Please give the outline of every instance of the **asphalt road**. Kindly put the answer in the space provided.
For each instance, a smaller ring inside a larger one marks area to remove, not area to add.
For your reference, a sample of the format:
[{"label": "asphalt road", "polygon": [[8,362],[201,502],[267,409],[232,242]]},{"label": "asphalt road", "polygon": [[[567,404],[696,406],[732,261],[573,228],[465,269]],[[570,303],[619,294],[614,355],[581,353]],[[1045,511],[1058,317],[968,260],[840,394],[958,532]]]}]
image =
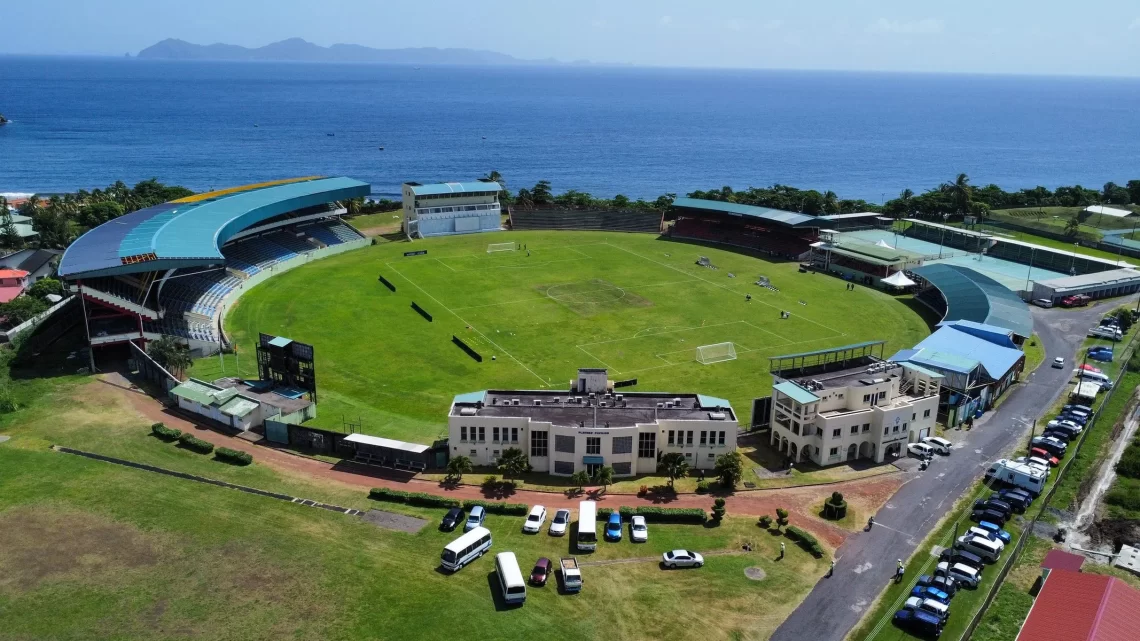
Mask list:
[{"label": "asphalt road", "polygon": [[[842,641],[894,575],[896,558],[906,561],[958,498],[983,474],[990,463],[1015,449],[1028,435],[1028,428],[1061,394],[1071,377],[1074,356],[1085,338],[1085,332],[1121,301],[1111,301],[1078,310],[1042,309],[1033,307],[1035,329],[1046,350],[1045,362],[1009,393],[998,409],[978,420],[971,431],[952,431],[948,437],[958,445],[950,457],[936,457],[926,472],[911,471],[911,477],[876,515],[874,529],[851,536],[837,552],[834,577],[821,579],[806,599],[774,633],[771,641]],[[1050,368],[1051,361],[1058,356],[1066,358],[1065,369]]]}]

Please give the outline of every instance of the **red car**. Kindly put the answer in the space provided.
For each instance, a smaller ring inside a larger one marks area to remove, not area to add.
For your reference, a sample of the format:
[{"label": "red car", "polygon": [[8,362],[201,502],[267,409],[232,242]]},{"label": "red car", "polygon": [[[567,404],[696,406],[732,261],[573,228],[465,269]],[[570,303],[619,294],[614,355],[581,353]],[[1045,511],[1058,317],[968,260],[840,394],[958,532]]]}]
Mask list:
[{"label": "red car", "polygon": [[1056,467],[1060,463],[1059,459],[1040,448],[1032,448],[1029,453],[1030,456],[1041,458],[1048,462],[1051,466]]},{"label": "red car", "polygon": [[533,585],[540,586],[544,586],[547,582],[551,572],[552,565],[550,559],[543,557],[538,559],[534,567],[530,576],[530,581]]}]

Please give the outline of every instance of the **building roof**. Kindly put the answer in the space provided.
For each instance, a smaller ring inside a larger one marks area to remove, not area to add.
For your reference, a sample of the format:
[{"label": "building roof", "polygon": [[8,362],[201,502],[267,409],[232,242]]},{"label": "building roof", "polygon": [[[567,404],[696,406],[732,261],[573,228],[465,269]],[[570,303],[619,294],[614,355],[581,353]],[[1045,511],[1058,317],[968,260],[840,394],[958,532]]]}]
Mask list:
[{"label": "building roof", "polygon": [[201,405],[211,406],[228,415],[243,418],[259,406],[258,401],[240,394],[238,389],[231,387],[222,387],[192,378],[171,389],[173,395],[193,401]]},{"label": "building roof", "polygon": [[56,260],[60,254],[57,252],[40,249],[36,249],[20,262],[18,268],[28,272],[33,273],[54,260]]},{"label": "building roof", "polygon": [[941,327],[914,347],[915,353],[908,358],[903,359],[964,373],[972,369],[970,363],[980,363],[992,379],[999,380],[1024,358],[1024,353],[1012,346],[1004,346],[976,335],[956,326],[950,325]]},{"label": "building roof", "polygon": [[773,389],[782,393],[799,403],[804,404],[816,402],[820,400],[817,396],[794,383],[789,381],[785,381],[774,385]]},{"label": "building roof", "polygon": [[868,341],[852,344],[800,353],[789,354],[771,357],[773,359],[790,359],[814,356],[833,353],[866,348],[885,344],[886,340],[878,340],[876,341]]},{"label": "building roof", "polygon": [[985,232],[980,232],[969,230],[959,227],[915,219],[909,219],[910,223],[933,228],[956,233],[965,236],[976,238],[986,239],[993,238],[993,235]]},{"label": "building roof", "polygon": [[1001,237],[997,242],[1017,245],[1054,254],[1061,255],[1078,260],[1082,260],[1103,265],[1121,268],[1133,266],[1128,261],[1122,260],[1112,260],[1096,257],[1081,253],[1049,247],[1011,238]]},{"label": "building roof", "polygon": [[28,276],[29,272],[19,269],[0,269],[0,279],[19,278],[24,278]]},{"label": "building roof", "polygon": [[1134,641],[1140,628],[1140,592],[1132,588],[1118,578],[1058,569],[1049,573],[1017,637],[1017,641]]},{"label": "building roof", "polygon": [[967,320],[955,320],[953,321],[944,321],[938,324],[939,327],[951,327],[1003,347],[1018,349],[1012,338],[1012,331],[1006,328]]},{"label": "building roof", "polygon": [[675,199],[672,207],[694,209],[717,212],[733,216],[750,217],[791,226],[821,227],[826,221],[814,216],[768,208],[729,202],[684,197]]},{"label": "building roof", "polygon": [[912,362],[903,362],[904,368],[914,370],[927,376],[933,378],[944,378],[944,375],[936,371],[923,367],[916,363]]},{"label": "building roof", "polygon": [[880,217],[881,214],[874,212],[855,212],[857,213],[837,214],[825,215],[818,217],[827,220],[840,220],[871,217],[876,218]]},{"label": "building roof", "polygon": [[1056,291],[1075,290],[1082,290],[1102,286],[1111,286],[1129,284],[1140,280],[1140,272],[1134,269],[1122,268],[1099,272],[1063,277],[1042,281],[1036,281],[1039,285],[1050,288]]},{"label": "building roof", "polygon": [[916,363],[932,368],[964,374],[968,374],[981,365],[979,361],[956,353],[941,351],[929,348],[915,348],[906,350],[901,350],[889,359],[896,362]]},{"label": "building roof", "polygon": [[1081,569],[1085,560],[1084,556],[1057,549],[1053,549],[1048,552],[1040,565],[1041,568],[1053,570],[1061,569],[1075,572]]},{"label": "building roof", "polygon": [[706,409],[721,408],[732,410],[731,404],[728,400],[716,397],[700,394],[696,394],[701,407]]},{"label": "building roof", "polygon": [[823,248],[838,254],[847,256],[875,264],[887,266],[898,265],[904,263],[919,263],[923,258],[922,254],[880,245],[855,241],[844,241],[836,245],[824,245]]},{"label": "building roof", "polygon": [[411,182],[405,183],[411,190],[413,194],[418,196],[429,195],[443,195],[455,193],[497,193],[503,189],[499,182],[489,181],[470,181],[468,182],[454,182],[423,184]]},{"label": "building roof", "polygon": [[412,453],[421,454],[429,450],[430,446],[405,442],[357,433],[354,433],[344,437],[343,442],[353,443],[404,451]]},{"label": "building roof", "polygon": [[241,230],[278,215],[304,208],[369,195],[370,185],[348,178],[306,177],[206,193],[136,211],[107,222],[87,232],[68,247],[58,271],[65,278],[88,277],[150,271],[222,263],[225,259],[221,252],[222,245]]},{"label": "building roof", "polygon": [[996,281],[972,269],[951,264],[932,264],[911,268],[911,272],[929,282],[940,291],[947,304],[947,310],[942,321],[967,320],[1005,328],[1020,336],[1028,338],[1033,334],[1033,320],[1027,304],[1013,292]]},{"label": "building roof", "polygon": [[18,285],[16,286],[12,286],[0,287],[0,303],[6,303],[11,301],[16,298],[21,294],[22,294],[25,288],[22,286]]},{"label": "building roof", "polygon": [[654,423],[660,420],[713,420],[712,415],[716,413],[723,414],[715,420],[737,421],[737,417],[730,404],[723,399],[689,393],[621,392],[595,396],[563,390],[490,390],[483,392],[458,395],[449,416],[511,417],[551,423],[557,426],[600,428],[606,426],[615,428]]},{"label": "building roof", "polygon": [[1121,218],[1135,215],[1134,211],[1109,207],[1102,205],[1093,205],[1085,208],[1085,211],[1094,214],[1098,214]]}]

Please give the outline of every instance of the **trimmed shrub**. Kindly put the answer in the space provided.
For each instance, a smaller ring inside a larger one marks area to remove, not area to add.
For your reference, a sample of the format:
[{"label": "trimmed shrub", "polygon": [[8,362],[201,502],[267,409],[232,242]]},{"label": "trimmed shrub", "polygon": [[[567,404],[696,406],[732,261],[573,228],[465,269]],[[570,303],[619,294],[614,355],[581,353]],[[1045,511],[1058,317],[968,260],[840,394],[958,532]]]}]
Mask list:
[{"label": "trimmed shrub", "polygon": [[758,525],[765,529],[769,529],[773,521],[772,517],[769,515],[764,515],[760,517],[759,516]]},{"label": "trimmed shrub", "polygon": [[789,522],[789,513],[786,509],[782,508],[777,508],[776,512],[777,516],[777,526],[782,527],[787,526]]},{"label": "trimmed shrub", "polygon": [[182,433],[178,438],[179,443],[184,447],[193,450],[202,454],[209,454],[215,449],[213,444],[198,438],[189,433]]},{"label": "trimmed shrub", "polygon": [[673,508],[650,506],[642,506],[635,510],[637,515],[645,516],[648,521],[660,523],[687,523],[704,524],[707,519],[707,513],[701,508]]},{"label": "trimmed shrub", "polygon": [[241,465],[248,465],[252,463],[253,459],[252,455],[243,451],[235,450],[228,448],[221,447],[215,451],[215,455],[218,459]]},{"label": "trimmed shrub", "polygon": [[708,493],[709,489],[710,489],[710,485],[708,481],[699,481],[697,485],[696,492],[699,494],[703,494]]},{"label": "trimmed shrub", "polygon": [[462,502],[464,507],[469,508],[477,505],[482,507],[489,513],[508,515],[527,515],[530,507],[526,504],[501,502],[497,501],[470,500]]},{"label": "trimmed shrub", "polygon": [[823,518],[834,520],[841,520],[846,516],[847,510],[847,503],[843,498],[842,492],[835,491],[831,496],[824,504],[823,513]]},{"label": "trimmed shrub", "polygon": [[166,427],[163,423],[159,422],[152,425],[151,428],[153,434],[168,441],[172,441],[179,438],[183,433],[179,430]]},{"label": "trimmed shrub", "polygon": [[613,508],[604,507],[600,507],[596,509],[596,513],[597,517],[608,520],[609,516],[614,512]]},{"label": "trimmed shrub", "polygon": [[426,507],[459,507],[462,503],[455,499],[417,492],[409,492],[384,488],[372,488],[369,493],[369,498],[375,500],[394,502]]},{"label": "trimmed shrub", "polygon": [[724,498],[718,498],[714,501],[714,505],[712,509],[712,517],[714,521],[718,523],[722,520],[726,513],[725,502]]},{"label": "trimmed shrub", "polygon": [[800,528],[793,526],[786,527],[785,536],[796,542],[799,546],[807,551],[817,558],[823,556],[823,550],[818,541],[813,535]]}]

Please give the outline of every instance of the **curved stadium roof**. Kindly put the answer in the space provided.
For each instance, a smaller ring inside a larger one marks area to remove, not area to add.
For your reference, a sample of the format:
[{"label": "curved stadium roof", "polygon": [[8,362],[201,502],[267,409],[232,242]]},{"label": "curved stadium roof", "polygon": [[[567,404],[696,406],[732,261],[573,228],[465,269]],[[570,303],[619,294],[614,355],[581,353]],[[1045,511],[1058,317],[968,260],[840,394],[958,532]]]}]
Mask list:
[{"label": "curved stadium roof", "polygon": [[966,320],[1004,328],[1024,337],[1030,337],[1033,332],[1033,320],[1027,304],[1013,292],[998,282],[972,269],[952,264],[932,264],[911,268],[909,271],[923,278],[939,290],[946,302],[948,308],[942,321]]},{"label": "curved stadium roof", "polygon": [[278,215],[321,204],[370,195],[370,186],[366,183],[343,177],[334,178],[307,177],[264,183],[201,194],[136,211],[107,222],[87,232],[67,248],[58,270],[63,278],[93,277],[125,273],[154,271],[222,262],[221,246],[241,230]]}]

